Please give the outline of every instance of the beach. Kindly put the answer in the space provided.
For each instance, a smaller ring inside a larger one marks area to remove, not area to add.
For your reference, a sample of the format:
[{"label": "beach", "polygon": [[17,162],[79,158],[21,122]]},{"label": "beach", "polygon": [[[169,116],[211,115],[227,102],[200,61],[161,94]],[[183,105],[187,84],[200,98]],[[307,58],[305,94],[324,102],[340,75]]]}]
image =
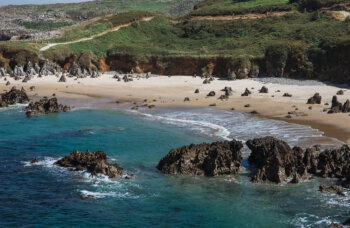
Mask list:
[{"label": "beach", "polygon": [[[20,88],[24,87],[31,98],[35,100],[55,94],[59,101],[78,107],[103,108],[113,108],[123,106],[130,108],[138,106],[143,109],[145,104],[157,107],[166,106],[205,107],[226,110],[233,110],[249,113],[253,111],[258,112],[254,116],[285,121],[310,126],[323,132],[325,136],[333,137],[346,143],[350,143],[350,130],[349,115],[345,113],[328,114],[323,110],[330,107],[332,98],[340,89],[344,89],[344,95],[337,96],[339,101],[343,103],[349,98],[350,92],[340,86],[333,85],[312,81],[280,80],[264,80],[248,79],[231,81],[217,78],[209,84],[203,84],[204,79],[200,77],[184,76],[158,76],[154,75],[148,79],[142,78],[135,78],[129,82],[119,81],[113,78],[114,73],[105,73],[99,78],[67,78],[67,82],[58,82],[59,78],[55,76],[45,76],[41,78],[36,77],[25,83],[6,77],[11,84],[6,86],[7,81],[1,80],[0,85],[1,91],[8,90],[13,86]],[[318,92],[322,97],[321,104],[311,105],[306,103],[308,99]],[[223,100],[217,99],[225,93],[221,91],[225,87],[231,87],[233,91],[231,97]],[[294,111],[305,114],[298,116],[292,114],[290,119],[286,117],[288,113]],[[269,93],[258,93],[262,86],[268,87]],[[253,94],[244,97],[240,96],[248,88]],[[211,90],[217,94],[211,97],[206,96]],[[293,97],[284,97],[283,93],[289,93]],[[31,86],[35,86],[34,91],[29,90]],[[200,93],[193,93],[197,88]],[[190,101],[183,101],[187,97]]]}]

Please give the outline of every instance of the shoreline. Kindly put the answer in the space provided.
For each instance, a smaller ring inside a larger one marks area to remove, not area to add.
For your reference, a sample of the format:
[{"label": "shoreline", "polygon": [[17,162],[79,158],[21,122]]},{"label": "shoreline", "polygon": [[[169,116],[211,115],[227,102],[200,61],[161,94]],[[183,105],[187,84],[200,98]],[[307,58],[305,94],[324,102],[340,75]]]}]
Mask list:
[{"label": "shoreline", "polygon": [[[255,110],[259,114],[250,114],[254,117],[285,121],[286,122],[309,126],[322,131],[324,136],[335,138],[350,145],[350,125],[348,113],[328,114],[322,110],[328,107],[323,103],[331,103],[332,96],[340,89],[345,91],[344,95],[337,97],[342,104],[350,95],[350,90],[334,85],[295,85],[268,83],[250,79],[230,81],[222,79],[216,79],[209,84],[203,84],[203,79],[199,77],[185,76],[154,76],[148,79],[140,79],[125,83],[112,78],[114,74],[106,73],[98,78],[85,78],[79,79],[67,78],[67,83],[60,83],[56,76],[48,76],[40,78],[35,78],[26,83],[6,77],[11,83],[8,87],[4,84],[8,81],[0,80],[0,90],[8,90],[14,86],[19,88],[24,87],[31,98],[36,100],[46,96],[50,96],[54,93],[61,103],[72,106],[77,105],[82,107],[103,109],[104,108],[117,108],[123,106],[127,108],[138,105],[155,105],[156,107],[177,106],[204,108],[212,108],[224,110],[234,110],[248,113]],[[307,105],[306,100],[318,91],[322,97],[321,105]],[[225,93],[221,91],[225,86],[232,87],[233,93],[227,100],[219,100],[218,97]],[[306,113],[307,116],[292,116],[292,118],[285,118],[288,112],[294,111]],[[247,97],[240,97],[246,87],[253,93]],[[270,91],[266,94],[257,92],[262,86],[266,86]],[[205,96],[211,91],[215,91],[216,95],[212,97]],[[293,97],[282,97],[284,92],[291,93]],[[31,85],[36,87],[34,91],[30,91]],[[190,101],[184,102],[185,97],[189,97]],[[199,93],[195,94],[194,89],[199,89]],[[247,103],[251,107],[244,107]]]}]

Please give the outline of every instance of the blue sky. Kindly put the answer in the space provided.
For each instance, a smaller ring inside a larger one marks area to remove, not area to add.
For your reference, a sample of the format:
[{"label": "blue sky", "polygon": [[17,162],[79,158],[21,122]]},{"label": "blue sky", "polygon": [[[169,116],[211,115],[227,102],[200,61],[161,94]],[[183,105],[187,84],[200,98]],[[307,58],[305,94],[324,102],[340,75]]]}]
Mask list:
[{"label": "blue sky", "polygon": [[8,5],[13,4],[11,5],[24,4],[44,4],[61,3],[77,2],[88,1],[86,0],[0,0],[0,6]]}]

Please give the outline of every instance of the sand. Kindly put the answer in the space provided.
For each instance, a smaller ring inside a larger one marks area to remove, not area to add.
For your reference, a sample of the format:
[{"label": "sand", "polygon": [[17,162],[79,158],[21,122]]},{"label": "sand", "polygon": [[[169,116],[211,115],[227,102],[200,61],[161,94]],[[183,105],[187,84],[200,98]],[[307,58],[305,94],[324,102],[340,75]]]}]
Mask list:
[{"label": "sand", "polygon": [[[44,96],[51,96],[54,92],[63,104],[95,108],[108,107],[117,107],[126,102],[143,104],[144,99],[148,99],[146,104],[160,106],[183,106],[206,107],[215,104],[212,108],[229,110],[233,108],[238,111],[246,112],[257,111],[259,117],[277,119],[310,126],[320,130],[327,136],[336,138],[346,143],[350,144],[350,117],[348,113],[328,114],[322,110],[331,106],[324,103],[331,104],[331,100],[338,90],[343,89],[345,94],[338,96],[338,100],[342,102],[350,98],[350,90],[344,89],[338,86],[322,84],[314,85],[292,85],[265,83],[250,79],[231,81],[220,79],[216,79],[209,84],[203,84],[203,79],[199,77],[183,76],[154,76],[148,79],[137,79],[126,83],[112,78],[114,74],[106,73],[98,78],[92,78],[76,79],[67,77],[67,83],[58,82],[58,78],[54,76],[48,76],[40,78],[36,77],[27,83],[23,83],[7,77],[12,85],[6,86],[6,82],[1,78],[0,85],[1,91],[8,90],[13,86],[24,87],[32,99],[38,99]],[[307,99],[319,91],[323,102],[319,105],[310,105],[306,104]],[[218,100],[219,96],[225,93],[221,90],[226,86],[233,88],[233,93],[228,100]],[[307,116],[298,116],[292,115],[292,118],[286,118],[287,113],[298,108],[297,112],[304,112]],[[251,95],[247,97],[240,96],[246,88],[252,91]],[[270,91],[266,94],[258,93],[262,86],[266,86]],[[216,97],[206,97],[211,90],[216,92]],[[290,93],[293,97],[283,97],[283,93]],[[32,86],[37,88],[33,91],[28,90]],[[188,97],[190,101],[185,102],[184,97]],[[199,94],[194,93],[195,89],[199,89]],[[247,103],[251,107],[244,107]],[[308,108],[312,106],[312,111]]]}]

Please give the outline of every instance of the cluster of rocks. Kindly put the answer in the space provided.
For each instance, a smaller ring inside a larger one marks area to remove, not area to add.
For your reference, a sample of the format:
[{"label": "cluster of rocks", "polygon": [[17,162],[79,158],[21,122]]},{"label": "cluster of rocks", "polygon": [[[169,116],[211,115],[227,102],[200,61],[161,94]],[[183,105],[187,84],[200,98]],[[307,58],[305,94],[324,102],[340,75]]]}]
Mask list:
[{"label": "cluster of rocks", "polygon": [[[324,178],[340,178],[343,182],[343,186],[350,187],[350,150],[349,146],[345,145],[337,149],[328,149],[321,151],[320,146],[314,146],[304,150],[299,147],[292,148],[284,141],[271,137],[266,137],[248,140],[246,144],[251,151],[248,162],[254,167],[251,182],[283,183],[281,182],[298,183],[303,179],[309,178],[313,175]],[[217,142],[210,144],[205,143],[196,145],[185,146],[177,149],[173,149],[158,163],[157,168],[162,172],[168,174],[199,175],[210,176],[230,174],[237,174],[242,160],[240,149],[244,146],[240,141],[233,140],[231,141]],[[338,194],[342,194],[341,188],[335,186],[331,187],[323,186],[321,191],[337,191]]]},{"label": "cluster of rocks", "polygon": [[138,80],[142,78],[143,79],[149,79],[152,75],[152,73],[150,72],[143,74],[135,74],[132,70],[132,72],[129,73],[131,74],[124,74],[124,75],[116,73],[113,77],[115,80],[116,78],[118,82],[119,81],[129,82],[134,80],[134,78]]},{"label": "cluster of rocks", "polygon": [[255,68],[250,69],[246,68],[239,68],[235,70],[228,69],[228,73],[227,76],[228,80],[244,79],[249,78],[254,78],[258,77],[259,73],[259,69],[253,69]]},{"label": "cluster of rocks", "polygon": [[63,104],[58,104],[57,99],[56,97],[52,98],[50,98],[44,97],[44,98],[36,102],[31,102],[24,110],[26,113],[26,115],[28,118],[32,116],[32,114],[40,114],[57,113],[61,111],[66,112],[70,111],[70,107],[62,105]]},{"label": "cluster of rocks", "polygon": [[162,172],[168,174],[199,175],[202,176],[214,176],[219,175],[234,174],[238,173],[242,158],[240,150],[244,145],[239,141],[233,140],[231,141],[215,142],[210,144],[204,143],[197,145],[192,144],[192,145],[182,147],[177,149],[173,149],[158,163],[157,168]]},{"label": "cluster of rocks", "polygon": [[93,78],[97,78],[101,76],[101,73],[97,71],[89,69],[81,68],[78,64],[74,63],[73,63],[67,75],[68,77],[85,78],[89,77]]},{"label": "cluster of rocks", "polygon": [[332,104],[330,110],[328,112],[329,114],[334,113],[338,113],[342,112],[345,113],[350,112],[350,104],[349,100],[345,100],[347,101],[343,104],[338,101],[337,96],[333,96],[332,100]]},{"label": "cluster of rocks", "polygon": [[14,105],[19,103],[21,104],[25,104],[29,102],[29,99],[27,95],[25,90],[23,88],[20,90],[16,89],[16,87],[12,87],[10,91],[0,94],[0,108],[7,107],[10,105]]},{"label": "cluster of rocks", "polygon": [[106,154],[103,151],[91,152],[89,150],[85,153],[76,150],[69,155],[59,160],[54,164],[63,167],[71,168],[72,171],[80,171],[87,170],[94,176],[101,174],[108,176],[110,178],[116,178],[121,177],[123,173],[123,169],[117,164],[110,164],[108,163]]}]

